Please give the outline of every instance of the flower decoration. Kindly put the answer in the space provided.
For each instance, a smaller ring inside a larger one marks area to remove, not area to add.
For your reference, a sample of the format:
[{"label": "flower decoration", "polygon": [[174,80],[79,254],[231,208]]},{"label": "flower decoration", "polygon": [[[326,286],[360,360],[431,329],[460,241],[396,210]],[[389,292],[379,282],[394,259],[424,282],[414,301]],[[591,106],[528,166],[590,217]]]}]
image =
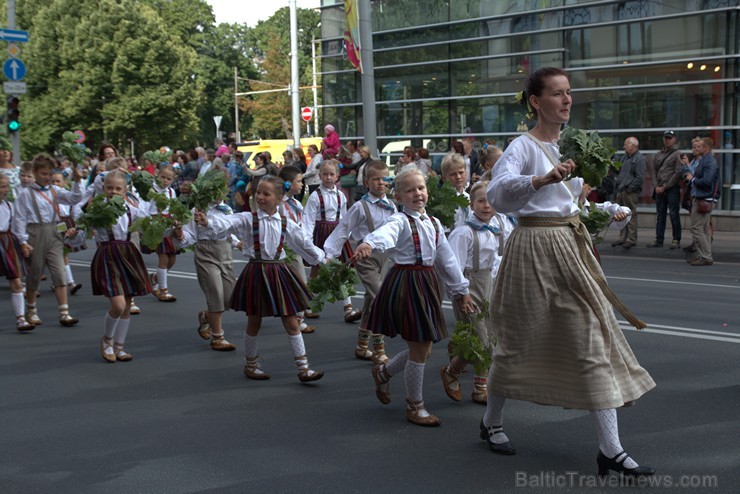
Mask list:
[{"label": "flower decoration", "polygon": [[292,182],[286,181],[285,180],[283,185],[286,192],[290,190],[292,186]]},{"label": "flower decoration", "polygon": [[535,112],[528,99],[524,91],[520,91],[515,94],[515,100],[521,105],[526,107],[527,111],[524,117],[528,120],[533,120],[535,117]]}]

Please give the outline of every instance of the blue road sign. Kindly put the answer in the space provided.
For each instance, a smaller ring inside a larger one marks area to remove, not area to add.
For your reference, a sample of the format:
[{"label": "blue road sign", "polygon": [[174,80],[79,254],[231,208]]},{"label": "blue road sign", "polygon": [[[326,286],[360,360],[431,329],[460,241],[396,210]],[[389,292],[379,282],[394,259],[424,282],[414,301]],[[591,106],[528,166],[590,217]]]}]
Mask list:
[{"label": "blue road sign", "polygon": [[29,34],[28,31],[19,30],[3,28],[0,28],[0,40],[4,41],[17,42],[28,42],[29,38]]},{"label": "blue road sign", "polygon": [[26,68],[22,61],[14,58],[9,58],[11,59],[6,60],[3,66],[3,72],[6,77],[12,81],[16,81],[20,80],[24,78],[26,72]]}]

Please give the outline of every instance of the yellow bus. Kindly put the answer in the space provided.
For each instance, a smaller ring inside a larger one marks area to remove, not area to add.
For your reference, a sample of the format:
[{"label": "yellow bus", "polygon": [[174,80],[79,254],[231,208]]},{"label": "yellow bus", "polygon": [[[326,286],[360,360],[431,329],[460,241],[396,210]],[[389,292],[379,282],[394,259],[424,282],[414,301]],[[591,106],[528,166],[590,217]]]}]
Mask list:
[{"label": "yellow bus", "polygon": [[[282,152],[293,148],[293,141],[290,139],[271,139],[245,142],[238,144],[237,149],[244,153],[244,160],[251,169],[255,168],[254,156],[267,150],[270,154],[273,162],[282,162]],[[318,137],[311,137],[309,138],[300,138],[300,145],[307,157],[308,155],[307,150],[309,145],[314,144],[320,150],[322,138]]]}]

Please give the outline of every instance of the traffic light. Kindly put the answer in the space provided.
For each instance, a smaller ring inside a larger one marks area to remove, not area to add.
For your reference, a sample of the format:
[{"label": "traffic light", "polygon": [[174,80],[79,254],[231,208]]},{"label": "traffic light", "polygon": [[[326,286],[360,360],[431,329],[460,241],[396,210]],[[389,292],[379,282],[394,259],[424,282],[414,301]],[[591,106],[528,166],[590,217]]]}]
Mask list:
[{"label": "traffic light", "polygon": [[7,125],[8,132],[17,132],[20,128],[21,124],[19,118],[19,99],[15,96],[9,96],[7,99],[5,120]]}]

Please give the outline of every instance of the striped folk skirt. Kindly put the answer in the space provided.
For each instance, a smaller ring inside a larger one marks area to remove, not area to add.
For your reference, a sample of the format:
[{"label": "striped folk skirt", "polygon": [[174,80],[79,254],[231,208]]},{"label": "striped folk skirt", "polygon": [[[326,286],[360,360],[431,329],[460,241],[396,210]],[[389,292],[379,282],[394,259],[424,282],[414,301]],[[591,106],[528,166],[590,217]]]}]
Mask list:
[{"label": "striped folk skirt", "polygon": [[[323,249],[325,241],[336,228],[340,222],[336,221],[327,221],[317,220],[314,229],[313,241],[316,246]],[[348,240],[344,243],[339,260],[344,263],[348,262],[354,255],[351,245]]]},{"label": "striped folk skirt", "polygon": [[26,275],[26,261],[22,254],[20,244],[15,236],[9,231],[7,232],[0,232],[0,276],[5,276],[8,280],[22,277]]},{"label": "striped folk skirt", "polygon": [[109,298],[122,295],[131,297],[149,294],[152,290],[145,264],[140,253],[131,241],[110,241],[100,243],[91,263],[91,282],[94,295],[103,295]]},{"label": "striped folk skirt", "polygon": [[448,333],[442,310],[438,279],[432,266],[412,265],[396,265],[390,269],[379,290],[373,304],[367,327],[372,333],[380,333],[392,338],[400,334],[403,339],[409,341],[431,341],[435,343],[447,337]]},{"label": "striped folk skirt", "polygon": [[497,340],[496,355],[489,377],[490,391],[497,395],[541,404],[588,410],[615,408],[630,404],[655,386],[653,379],[638,363],[618,324],[613,308],[588,269],[602,271],[592,253],[587,251],[585,260],[579,253],[574,229],[569,226],[526,226],[519,225],[510,236],[495,283],[491,303],[491,325]]},{"label": "striped folk skirt", "polygon": [[157,246],[155,250],[152,250],[146,246],[142,242],[141,247],[141,252],[144,254],[150,254],[154,253],[158,254],[177,255],[181,252],[175,245],[173,239],[169,235],[164,237],[162,242]]},{"label": "striped folk skirt", "polygon": [[311,294],[305,283],[301,281],[297,274],[282,261],[269,261],[252,259],[247,264],[237,280],[230,302],[231,309],[244,312],[248,315],[263,317],[271,316],[278,317],[294,315],[308,308],[311,298]]}]

